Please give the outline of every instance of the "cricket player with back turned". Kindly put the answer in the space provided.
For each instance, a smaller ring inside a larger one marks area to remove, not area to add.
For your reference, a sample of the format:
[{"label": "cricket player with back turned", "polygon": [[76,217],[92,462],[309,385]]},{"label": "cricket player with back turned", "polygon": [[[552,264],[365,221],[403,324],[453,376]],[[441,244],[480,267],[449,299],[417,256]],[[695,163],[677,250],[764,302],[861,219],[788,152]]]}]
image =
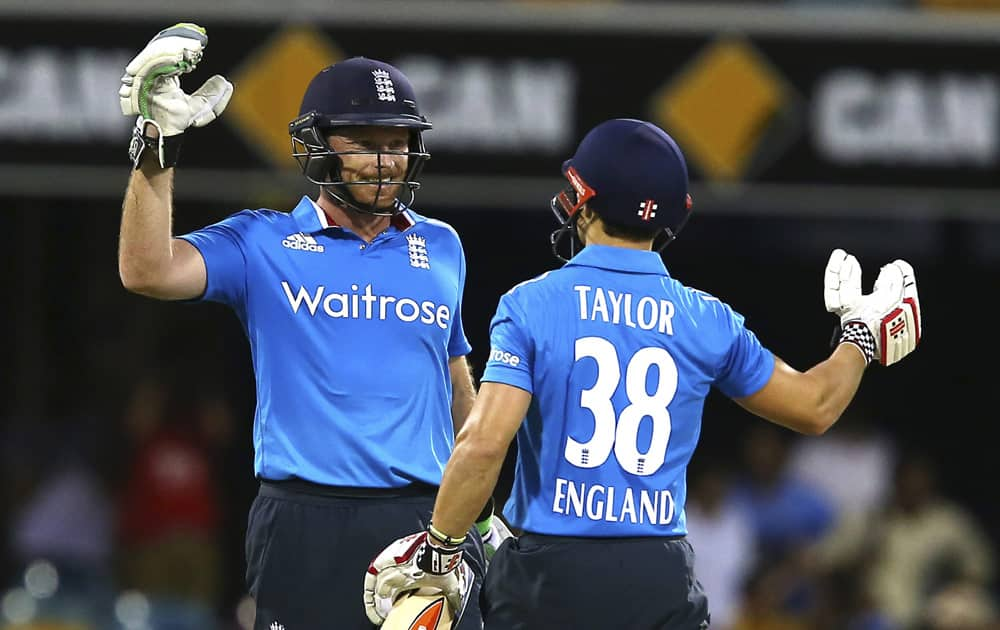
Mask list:
[{"label": "cricket player with back turned", "polygon": [[686,165],[681,149],[663,130],[645,121],[614,118],[591,129],[562,170],[569,186],[551,201],[561,225],[552,237],[555,252],[565,236],[584,245],[563,267],[518,285],[502,296],[491,326],[491,350],[479,394],[446,468],[429,527],[390,544],[371,564],[365,586],[375,597],[390,598],[403,591],[440,584],[464,556],[465,533],[477,515],[474,506],[491,494],[510,442],[516,435],[518,450],[514,483],[504,514],[524,534],[501,544],[488,570],[481,600],[487,630],[618,629],[696,630],[709,627],[709,602],[694,573],[694,550],[685,538],[686,469],[698,443],[704,400],[713,386],[757,416],[804,434],[821,434],[837,421],[854,396],[870,363],[893,364],[913,351],[920,337],[920,311],[913,269],[900,259],[883,266],[871,293],[863,296],[858,260],[839,249],[832,252],[824,276],[825,308],[838,316],[842,331],[830,356],[802,373],[768,351],[733,309],[711,294],[687,287],[670,274],[657,252],[680,233],[692,210]]}]

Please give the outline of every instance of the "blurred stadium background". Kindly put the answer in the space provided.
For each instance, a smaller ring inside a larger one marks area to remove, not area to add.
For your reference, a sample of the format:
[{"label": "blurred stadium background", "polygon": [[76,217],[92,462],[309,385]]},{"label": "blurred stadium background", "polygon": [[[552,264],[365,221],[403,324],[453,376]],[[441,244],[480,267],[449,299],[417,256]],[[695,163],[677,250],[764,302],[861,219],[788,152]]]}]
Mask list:
[{"label": "blurred stadium background", "polygon": [[[891,371],[873,367],[843,422],[821,438],[802,438],[759,422],[719,395],[708,400],[702,441],[691,470],[689,523],[719,630],[848,629],[981,630],[998,627],[995,549],[1000,542],[995,434],[998,341],[987,315],[1000,279],[1000,16],[996,0],[790,0],[769,2],[249,1],[0,0],[0,215],[3,219],[4,367],[0,395],[1,538],[0,628],[43,630],[238,629],[252,623],[242,584],[244,517],[254,494],[250,428],[254,400],[249,353],[236,318],[219,306],[157,303],[125,293],[117,278],[116,240],[131,121],[120,116],[115,92],[125,63],[159,28],[186,19],[207,26],[211,38],[205,60],[186,85],[220,72],[236,83],[235,98],[221,121],[189,135],[177,179],[176,231],[188,231],[250,206],[289,209],[307,188],[289,156],[287,128],[309,76],[338,58],[362,54],[388,60],[409,74],[436,129],[425,136],[432,155],[415,207],[454,224],[465,242],[470,270],[463,316],[478,377],[488,352],[487,324],[502,291],[555,265],[546,240],[554,224],[546,203],[559,184],[558,167],[587,128],[608,117],[648,117],[672,133],[688,154],[696,214],[664,259],[674,275],[731,303],[776,353],[802,369],[826,355],[833,320],[823,309],[820,279],[830,249],[841,246],[859,256],[870,283],[879,265],[899,256],[914,263],[920,283],[927,334],[919,352]],[[496,493],[505,498],[509,470]]]}]

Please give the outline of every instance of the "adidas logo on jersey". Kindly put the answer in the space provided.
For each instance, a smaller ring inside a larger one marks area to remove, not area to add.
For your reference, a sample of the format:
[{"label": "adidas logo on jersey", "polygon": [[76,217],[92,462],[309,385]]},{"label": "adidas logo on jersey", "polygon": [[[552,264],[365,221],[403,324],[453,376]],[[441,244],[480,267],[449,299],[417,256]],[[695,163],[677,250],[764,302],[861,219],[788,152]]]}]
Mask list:
[{"label": "adidas logo on jersey", "polygon": [[408,245],[408,252],[410,264],[413,268],[430,269],[428,253],[426,247],[426,241],[424,237],[416,234],[408,234],[406,238]]},{"label": "adidas logo on jersey", "polygon": [[286,236],[282,241],[282,245],[287,248],[295,250],[322,253],[326,248],[322,245],[318,244],[314,237],[300,233],[296,233]]}]

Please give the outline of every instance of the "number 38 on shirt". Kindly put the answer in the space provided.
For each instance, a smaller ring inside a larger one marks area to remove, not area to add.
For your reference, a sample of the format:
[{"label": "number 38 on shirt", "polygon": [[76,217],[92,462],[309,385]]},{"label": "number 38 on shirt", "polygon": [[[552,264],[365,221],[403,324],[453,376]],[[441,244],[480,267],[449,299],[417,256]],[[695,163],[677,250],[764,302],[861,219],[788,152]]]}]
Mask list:
[{"label": "number 38 on shirt", "polygon": [[[565,459],[575,466],[583,468],[597,468],[607,462],[612,453],[623,470],[638,476],[652,475],[663,465],[671,431],[671,417],[667,408],[677,392],[678,374],[675,361],[667,351],[660,347],[643,347],[622,362],[615,346],[605,338],[589,336],[577,339],[575,343],[575,358],[576,362],[591,359],[597,363],[597,379],[593,386],[580,392],[580,406],[592,412],[594,423],[593,435],[587,442],[580,442],[569,436],[564,452]],[[638,443],[640,426],[647,416],[652,421],[652,436],[646,452],[640,452]],[[613,406],[612,398],[624,377],[628,404],[618,413]],[[654,391],[649,392],[646,385],[649,370],[655,366],[659,375]],[[624,375],[621,368],[625,364]]]}]

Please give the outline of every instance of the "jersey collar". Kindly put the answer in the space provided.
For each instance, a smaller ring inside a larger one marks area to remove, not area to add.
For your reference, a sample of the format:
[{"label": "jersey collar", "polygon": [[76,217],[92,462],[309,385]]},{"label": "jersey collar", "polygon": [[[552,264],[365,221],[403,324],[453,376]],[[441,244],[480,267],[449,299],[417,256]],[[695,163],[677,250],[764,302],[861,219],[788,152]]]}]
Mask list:
[{"label": "jersey collar", "polygon": [[657,252],[602,245],[588,245],[568,262],[565,266],[586,266],[624,272],[662,275],[669,275],[661,258]]},{"label": "jersey collar", "polygon": [[[308,234],[315,233],[333,227],[341,227],[328,215],[309,196],[303,196],[298,204],[291,213],[302,232]],[[415,225],[417,221],[417,217],[411,210],[407,209],[392,217],[390,221],[390,226],[401,232]]]}]

